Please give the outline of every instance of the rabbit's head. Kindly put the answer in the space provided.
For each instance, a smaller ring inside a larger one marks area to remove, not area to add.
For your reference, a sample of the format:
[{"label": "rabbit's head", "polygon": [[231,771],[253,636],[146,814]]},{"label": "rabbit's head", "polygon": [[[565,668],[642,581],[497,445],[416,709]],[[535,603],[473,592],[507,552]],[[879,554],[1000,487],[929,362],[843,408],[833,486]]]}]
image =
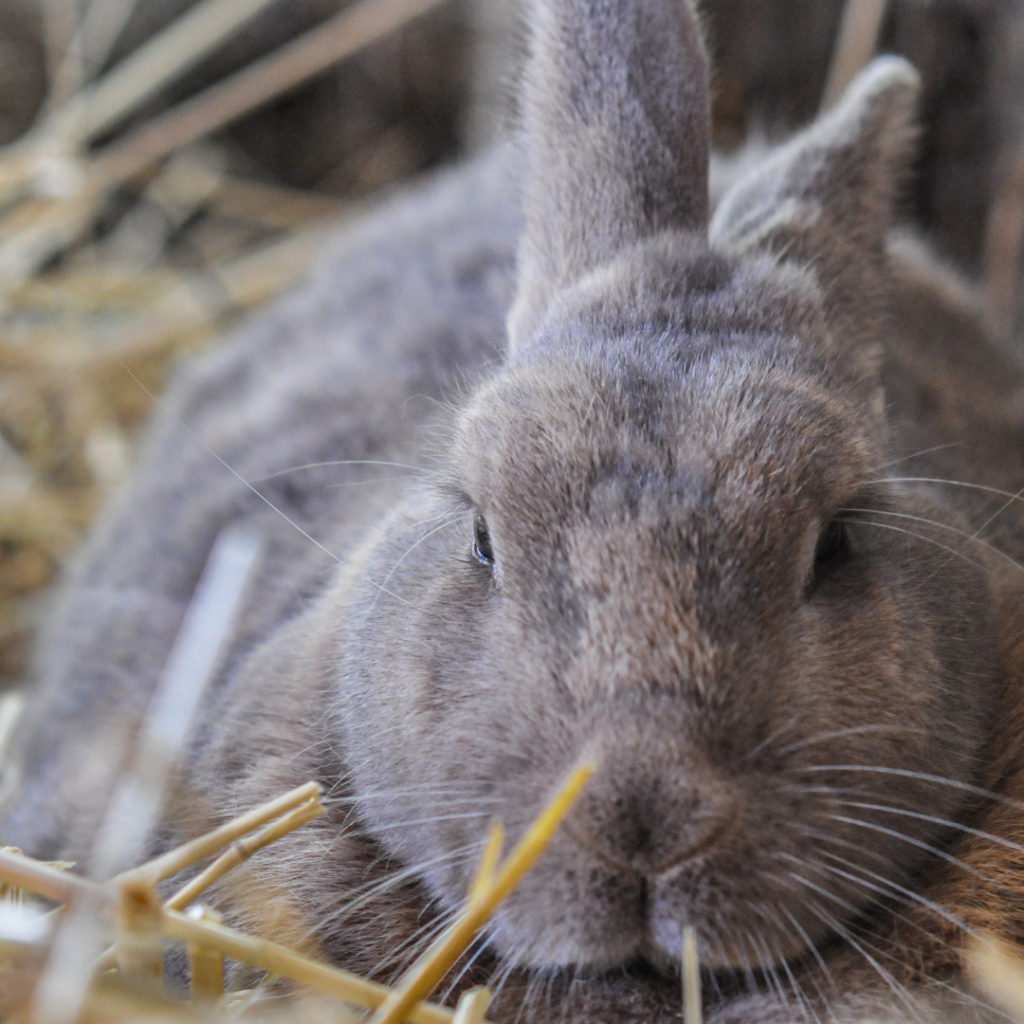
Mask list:
[{"label": "rabbit's head", "polygon": [[961,552],[948,514],[884,479],[890,449],[879,370],[887,297],[884,241],[898,184],[911,157],[917,76],[904,61],[878,60],[855,82],[842,104],[732,190],[709,223],[707,71],[695,13],[683,0],[535,0],[532,11],[533,52],[524,80],[522,189],[526,223],[506,364],[462,405],[444,466],[431,487],[416,491],[383,525],[349,606],[335,707],[363,823],[450,908],[462,901],[492,815],[516,838],[572,765],[588,756],[600,767],[548,852],[497,914],[491,941],[510,960],[537,966],[678,962],[682,928],[695,928],[704,964],[742,966],[785,959],[845,925],[890,886],[903,886],[959,807],[987,729],[995,683],[986,575]]}]

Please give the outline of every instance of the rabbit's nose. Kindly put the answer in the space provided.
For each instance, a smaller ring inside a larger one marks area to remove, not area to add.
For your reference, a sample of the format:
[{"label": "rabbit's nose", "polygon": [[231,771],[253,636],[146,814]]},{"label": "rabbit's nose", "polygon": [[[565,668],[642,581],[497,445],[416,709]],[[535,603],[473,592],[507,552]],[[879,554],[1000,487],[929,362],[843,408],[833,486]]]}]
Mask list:
[{"label": "rabbit's nose", "polygon": [[587,793],[574,829],[594,853],[619,869],[649,877],[661,876],[712,848],[735,817],[735,803],[723,786],[712,780],[695,780],[680,772],[664,776],[628,778],[605,774],[603,782]]}]

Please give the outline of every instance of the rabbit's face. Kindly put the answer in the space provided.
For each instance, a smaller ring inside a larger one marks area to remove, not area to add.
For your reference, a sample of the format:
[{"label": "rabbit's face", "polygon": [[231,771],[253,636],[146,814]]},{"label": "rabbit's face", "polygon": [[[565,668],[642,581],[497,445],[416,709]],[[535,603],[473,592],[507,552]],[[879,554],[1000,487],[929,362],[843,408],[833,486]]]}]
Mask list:
[{"label": "rabbit's face", "polygon": [[[499,816],[515,838],[576,761],[593,757],[599,770],[549,851],[498,913],[492,940],[509,958],[534,965],[678,962],[682,927],[696,928],[707,965],[769,963],[795,954],[848,920],[886,885],[902,886],[963,795],[932,777],[968,782],[982,731],[983,701],[966,714],[959,693],[985,689],[984,584],[978,571],[951,552],[950,534],[921,524],[936,515],[880,481],[886,456],[878,417],[815,355],[824,326],[808,287],[771,280],[699,251],[686,254],[666,279],[701,278],[707,287],[651,331],[603,308],[598,322],[615,324],[617,333],[596,338],[590,298],[570,318],[548,326],[563,339],[523,356],[474,397],[461,418],[450,475],[432,496],[413,500],[370,574],[374,672],[348,699],[346,742],[358,792],[386,788],[399,795],[364,805],[366,822],[452,908],[464,897],[491,815]],[[740,313],[759,279],[758,313]],[[941,595],[959,593],[955,616]]]},{"label": "rabbit's face", "polygon": [[695,928],[706,965],[774,964],[846,929],[878,899],[896,897],[958,809],[986,728],[993,687],[991,622],[985,580],[950,515],[884,483],[887,435],[878,369],[886,303],[885,233],[890,229],[897,181],[911,160],[917,75],[901,60],[880,60],[855,83],[840,106],[734,186],[708,222],[707,77],[693,7],[677,0],[533,0],[533,48],[522,97],[524,227],[507,367],[465,407],[445,482],[433,492],[412,496],[387,524],[348,613],[336,710],[363,824],[450,909],[463,898],[490,818],[498,815],[516,838],[574,763],[592,757],[600,768],[544,857],[497,913],[491,940],[510,960],[540,966],[678,962],[683,928]]}]

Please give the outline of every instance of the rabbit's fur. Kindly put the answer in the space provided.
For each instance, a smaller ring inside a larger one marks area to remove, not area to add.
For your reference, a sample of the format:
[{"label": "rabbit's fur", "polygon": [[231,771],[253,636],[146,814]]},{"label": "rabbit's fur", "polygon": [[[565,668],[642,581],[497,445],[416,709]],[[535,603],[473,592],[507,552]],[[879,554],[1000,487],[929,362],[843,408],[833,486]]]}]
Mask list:
[{"label": "rabbit's fur", "polygon": [[441,178],[375,216],[329,254],[308,286],[184,375],[157,419],[140,474],[94,535],[45,638],[37,698],[24,728],[25,782],[2,833],[37,854],[83,856],[124,726],[140,715],[216,533],[232,519],[252,518],[266,538],[267,557],[223,671],[197,726],[181,784],[154,845],[165,845],[313,776],[334,796],[327,813],[223,885],[218,899],[235,921],[309,944],[334,961],[388,978],[462,899],[492,815],[516,838],[569,768],[585,756],[600,768],[547,854],[503,906],[468,976],[502,978],[495,1017],[611,1021],[677,1019],[681,928],[695,927],[715,1021],[905,1014],[922,1000],[961,999],[960,952],[971,929],[1021,938],[1020,823],[1022,686],[1021,590],[1024,373],[985,337],[973,295],[915,243],[892,235],[893,205],[913,154],[917,75],[903,60],[879,60],[855,82],[842,105],[735,185],[709,220],[707,70],[695,14],[680,0],[536,0],[522,103],[522,146]]}]

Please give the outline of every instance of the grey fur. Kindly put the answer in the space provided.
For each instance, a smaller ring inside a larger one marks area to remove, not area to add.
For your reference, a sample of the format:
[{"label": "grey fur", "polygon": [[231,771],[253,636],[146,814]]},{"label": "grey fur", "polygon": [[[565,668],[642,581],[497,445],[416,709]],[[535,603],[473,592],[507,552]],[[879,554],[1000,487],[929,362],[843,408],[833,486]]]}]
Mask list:
[{"label": "grey fur", "polygon": [[[84,553],[44,643],[38,696],[24,731],[25,789],[4,823],[4,839],[48,855],[83,855],[112,767],[94,752],[140,713],[216,531],[238,516],[255,520],[271,552],[154,844],[161,847],[311,776],[336,797],[328,812],[219,893],[232,921],[306,935],[334,961],[386,977],[414,954],[426,928],[459,905],[492,814],[517,837],[564,773],[585,754],[602,766],[550,851],[497,914],[477,975],[508,969],[495,1016],[588,1021],[674,1021],[681,925],[696,927],[703,963],[718,972],[707,996],[713,1021],[790,1021],[802,1013],[898,1015],[960,976],[932,964],[926,939],[900,931],[903,892],[927,907],[942,865],[929,851],[958,848],[955,822],[977,820],[965,786],[986,785],[1008,686],[998,595],[1021,585],[1001,564],[1024,553],[1021,515],[999,495],[930,482],[939,476],[1014,492],[1024,484],[1021,369],[986,340],[970,292],[912,245],[890,239],[897,188],[912,155],[914,71],[892,59],[869,68],[836,112],[793,141],[725,197],[708,235],[706,70],[691,7],[671,0],[538,0],[534,57],[524,98],[523,225],[514,209],[510,152],[440,178],[346,237],[306,288],[183,376],[154,427],[142,470]],[[336,459],[399,462],[422,470],[399,482],[364,464],[292,468]],[[883,972],[836,938],[853,928],[867,946],[890,949]],[[502,361],[502,323],[516,287],[511,353]],[[494,560],[472,554],[480,518],[486,522]]]}]

